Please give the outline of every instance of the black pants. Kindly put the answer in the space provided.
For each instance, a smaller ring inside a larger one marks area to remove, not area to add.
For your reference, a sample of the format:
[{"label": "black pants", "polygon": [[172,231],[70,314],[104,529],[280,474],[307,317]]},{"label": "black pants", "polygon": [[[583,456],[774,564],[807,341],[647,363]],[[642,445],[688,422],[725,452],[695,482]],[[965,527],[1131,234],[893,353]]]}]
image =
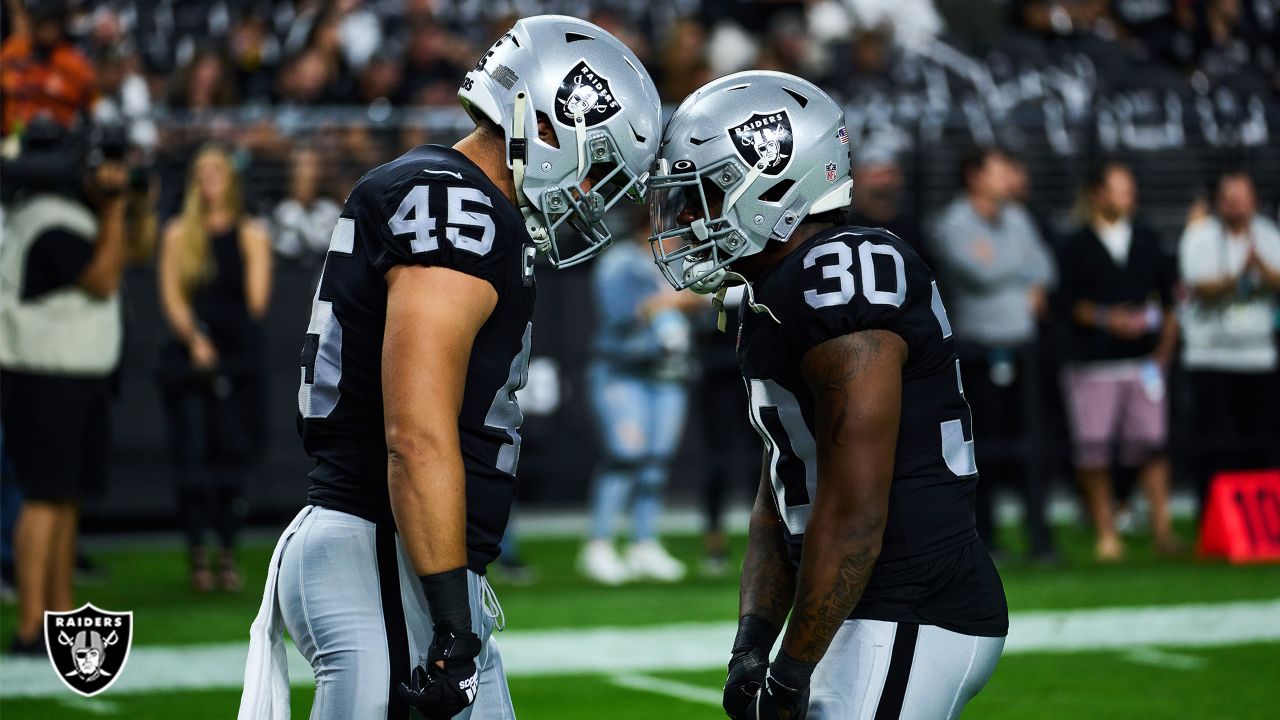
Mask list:
[{"label": "black pants", "polygon": [[1037,351],[1033,344],[1000,348],[957,342],[965,395],[972,410],[976,456],[979,474],[975,509],[978,533],[989,548],[995,548],[994,507],[994,488],[1000,485],[1016,487],[1021,491],[1030,552],[1034,555],[1052,550],[1052,540],[1046,518],[1049,478],[1044,461],[1042,419],[1044,414]]},{"label": "black pants", "polygon": [[708,532],[719,532],[722,528],[725,498],[736,487],[749,487],[753,500],[759,480],[759,459],[761,455],[761,441],[748,420],[748,401],[742,378],[736,367],[724,365],[706,369],[695,389],[695,402],[700,413],[705,442],[710,451],[708,467],[703,489],[704,518]]},{"label": "black pants", "polygon": [[1193,471],[1202,508],[1213,476],[1220,471],[1280,467],[1280,381],[1276,372],[1254,373],[1240,373],[1192,370],[1189,374],[1192,392],[1191,424],[1194,429],[1191,452]]},{"label": "black pants", "polygon": [[180,522],[190,549],[203,546],[205,533],[212,528],[223,548],[232,549],[243,513],[241,495],[244,479],[259,453],[263,436],[260,379],[252,377],[231,379],[202,375],[190,375],[161,381],[160,388],[166,423],[167,444],[176,487]]}]

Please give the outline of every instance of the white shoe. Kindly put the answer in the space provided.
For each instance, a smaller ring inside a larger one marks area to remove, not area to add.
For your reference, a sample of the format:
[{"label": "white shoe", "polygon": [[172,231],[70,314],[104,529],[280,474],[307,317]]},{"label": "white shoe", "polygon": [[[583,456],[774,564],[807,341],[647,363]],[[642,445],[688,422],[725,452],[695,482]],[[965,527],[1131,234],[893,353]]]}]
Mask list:
[{"label": "white shoe", "polygon": [[650,540],[631,544],[626,551],[626,563],[633,578],[640,579],[649,579],[667,582],[672,582],[682,580],[687,572],[684,564],[669,554],[657,541]]},{"label": "white shoe", "polygon": [[613,586],[621,585],[631,579],[627,567],[609,540],[593,539],[585,544],[578,558],[578,571],[590,580],[606,585]]}]

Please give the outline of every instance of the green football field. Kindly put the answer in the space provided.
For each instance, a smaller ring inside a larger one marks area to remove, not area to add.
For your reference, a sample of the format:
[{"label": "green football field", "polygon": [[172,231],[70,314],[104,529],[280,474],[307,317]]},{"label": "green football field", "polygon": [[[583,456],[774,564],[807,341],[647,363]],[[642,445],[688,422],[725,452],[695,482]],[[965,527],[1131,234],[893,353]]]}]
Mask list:
[{"label": "green football field", "polygon": [[[1229,566],[1220,563],[1154,559],[1141,539],[1132,542],[1126,563],[1102,567],[1090,562],[1087,532],[1066,526],[1058,528],[1066,563],[1055,568],[1011,564],[1001,569],[1016,627],[1018,618],[1098,619],[1097,608],[1124,608],[1142,618],[1144,613],[1191,607],[1205,619],[1204,637],[1194,628],[1158,645],[1111,647],[1054,647],[1053,642],[1006,653],[985,691],[968,707],[966,718],[1273,718],[1280,712],[1280,617],[1264,616],[1255,627],[1218,627],[1215,617],[1230,618],[1238,609],[1269,612],[1280,597],[1280,566]],[[612,590],[586,584],[572,570],[575,541],[527,540],[522,550],[539,575],[535,585],[516,588],[496,583],[512,635],[537,630],[563,639],[536,674],[513,672],[510,685],[518,714],[523,720],[593,718],[720,718],[717,699],[724,672],[712,665],[700,670],[557,675],[553,669],[567,658],[590,653],[589,642],[574,642],[577,635],[603,627],[637,631],[680,623],[732,623],[736,617],[736,578],[692,579],[676,585],[634,585]],[[183,556],[177,549],[101,552],[97,556],[111,574],[107,583],[79,588],[78,601],[135,613],[134,649],[167,646],[192,659],[191,673],[199,685],[201,647],[245,641],[271,548],[259,545],[243,552],[250,590],[239,596],[198,596],[186,589]],[[0,718],[225,718],[234,717],[240,692],[227,684],[210,689],[111,690],[87,700],[62,690],[31,698],[12,659],[0,660]],[[693,537],[670,537],[667,545],[682,558],[696,563],[700,541]],[[294,717],[306,717],[311,690],[294,684]],[[12,636],[15,608],[6,605],[0,613],[3,638]],[[1234,639],[1212,641],[1220,631]]]}]

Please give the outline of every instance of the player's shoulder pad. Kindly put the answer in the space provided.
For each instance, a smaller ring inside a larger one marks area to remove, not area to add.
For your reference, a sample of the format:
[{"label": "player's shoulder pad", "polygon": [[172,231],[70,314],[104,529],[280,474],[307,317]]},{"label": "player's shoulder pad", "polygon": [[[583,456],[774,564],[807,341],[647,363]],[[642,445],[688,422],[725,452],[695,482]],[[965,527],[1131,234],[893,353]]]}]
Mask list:
[{"label": "player's shoulder pad", "polygon": [[423,145],[368,173],[357,185],[348,204],[348,211],[366,231],[380,237],[374,264],[383,272],[396,264],[440,265],[483,277],[499,287],[511,268],[521,269],[530,241],[518,212],[495,185],[472,163],[452,148]]},{"label": "player's shoulder pad", "polygon": [[781,318],[784,333],[794,341],[794,347],[802,351],[831,338],[867,329],[886,329],[901,333],[905,313],[915,304],[909,300],[919,293],[929,294],[931,277],[927,267],[910,245],[885,229],[854,226],[839,226],[828,229],[808,240],[787,258],[770,301],[782,306]]}]

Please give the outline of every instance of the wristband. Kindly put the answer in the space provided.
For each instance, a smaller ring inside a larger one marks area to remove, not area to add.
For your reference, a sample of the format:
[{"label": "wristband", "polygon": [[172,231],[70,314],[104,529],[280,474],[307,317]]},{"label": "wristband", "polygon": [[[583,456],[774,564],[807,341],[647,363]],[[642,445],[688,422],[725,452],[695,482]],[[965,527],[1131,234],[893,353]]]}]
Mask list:
[{"label": "wristband", "polygon": [[758,648],[763,649],[767,653],[773,646],[782,629],[762,617],[748,614],[740,618],[737,632],[732,649],[735,653],[740,650]]},{"label": "wristband", "polygon": [[458,634],[471,632],[471,616],[468,585],[467,568],[462,567],[451,570],[419,577],[433,622],[436,628],[442,628]]},{"label": "wristband", "polygon": [[784,650],[780,649],[777,656],[769,667],[769,675],[778,682],[789,689],[796,690],[802,690],[809,686],[811,677],[816,667],[817,663],[802,662],[793,658]]}]

